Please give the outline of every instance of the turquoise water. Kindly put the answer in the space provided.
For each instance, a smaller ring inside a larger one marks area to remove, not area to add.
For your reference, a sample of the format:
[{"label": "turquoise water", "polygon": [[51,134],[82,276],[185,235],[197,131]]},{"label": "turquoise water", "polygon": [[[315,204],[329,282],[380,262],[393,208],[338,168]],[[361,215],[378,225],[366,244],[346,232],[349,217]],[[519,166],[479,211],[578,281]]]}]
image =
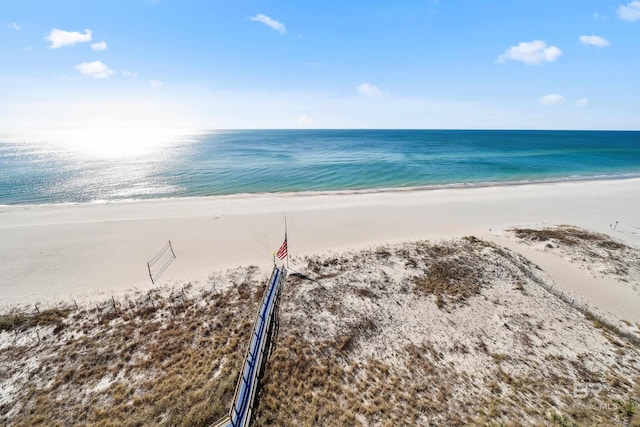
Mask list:
[{"label": "turquoise water", "polygon": [[152,137],[137,141],[138,135],[101,136],[94,140],[90,134],[81,142],[68,143],[58,135],[55,142],[43,138],[33,139],[12,135],[0,135],[0,205],[101,202],[138,199],[183,197],[272,192],[335,191],[451,185],[474,185],[498,183],[640,176],[640,132],[586,131],[334,130],[239,130],[235,131],[214,131],[155,141]]}]

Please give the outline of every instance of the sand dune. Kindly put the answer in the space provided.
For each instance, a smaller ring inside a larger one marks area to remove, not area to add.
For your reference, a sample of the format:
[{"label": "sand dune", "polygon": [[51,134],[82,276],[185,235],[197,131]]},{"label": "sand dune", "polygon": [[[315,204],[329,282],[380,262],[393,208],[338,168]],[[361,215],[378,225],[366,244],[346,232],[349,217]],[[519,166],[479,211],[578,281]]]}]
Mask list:
[{"label": "sand dune", "polygon": [[[638,425],[640,418],[634,415],[640,388],[640,324],[603,321],[564,294],[556,293],[557,285],[547,273],[516,252],[479,237],[376,245],[363,249],[293,257],[296,268],[285,283],[280,302],[279,327],[261,383],[254,421],[255,425],[572,425]],[[23,424],[209,425],[228,411],[257,308],[268,277],[267,272],[249,266],[214,275],[200,286],[158,287],[148,293],[140,291],[96,303],[0,316],[0,379],[0,422]],[[514,245],[539,246],[567,257],[571,265],[627,284],[638,280],[640,252],[606,236],[570,226],[508,231]],[[587,252],[588,264],[580,259]]]}]

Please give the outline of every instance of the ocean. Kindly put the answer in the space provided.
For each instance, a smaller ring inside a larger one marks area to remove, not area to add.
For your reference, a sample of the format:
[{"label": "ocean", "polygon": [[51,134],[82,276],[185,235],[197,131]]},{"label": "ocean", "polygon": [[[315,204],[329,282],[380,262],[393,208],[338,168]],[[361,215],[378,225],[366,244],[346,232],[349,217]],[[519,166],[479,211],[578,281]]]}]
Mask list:
[{"label": "ocean", "polygon": [[186,135],[145,132],[60,132],[35,136],[0,134],[0,205],[114,202],[128,200],[264,193],[358,191],[420,187],[499,185],[507,183],[636,177],[640,176],[640,131],[515,131],[481,130],[231,130],[202,132]]}]

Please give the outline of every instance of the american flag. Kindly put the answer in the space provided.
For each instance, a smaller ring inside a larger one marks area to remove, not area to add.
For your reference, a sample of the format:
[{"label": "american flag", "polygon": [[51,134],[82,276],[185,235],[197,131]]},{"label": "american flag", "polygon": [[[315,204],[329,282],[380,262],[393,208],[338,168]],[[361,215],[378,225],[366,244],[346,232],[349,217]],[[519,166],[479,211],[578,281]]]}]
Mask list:
[{"label": "american flag", "polygon": [[276,254],[277,257],[282,260],[286,258],[288,254],[287,244],[287,240],[286,237],[280,248]]}]

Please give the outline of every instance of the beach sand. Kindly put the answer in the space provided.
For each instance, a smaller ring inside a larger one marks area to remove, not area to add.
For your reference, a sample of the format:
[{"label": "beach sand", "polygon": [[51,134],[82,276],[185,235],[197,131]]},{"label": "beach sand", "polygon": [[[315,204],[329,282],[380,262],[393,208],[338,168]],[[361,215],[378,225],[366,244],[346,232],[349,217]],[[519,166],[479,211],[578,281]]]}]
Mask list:
[{"label": "beach sand", "polygon": [[[1,318],[0,349],[5,364],[0,364],[0,422],[34,424],[93,422],[193,425],[209,425],[227,411],[250,334],[250,328],[276,252],[282,242],[287,217],[291,273],[282,291],[278,333],[262,382],[255,425],[403,425],[516,423],[533,426],[564,419],[587,425],[637,425],[640,420],[630,412],[640,397],[640,235],[640,179],[361,193],[236,196],[87,205],[0,207]],[[177,257],[152,286],[147,264],[170,238]]]},{"label": "beach sand", "polygon": [[356,193],[247,195],[201,198],[141,201],[106,204],[0,206],[0,271],[0,307],[22,304],[50,303],[57,301],[104,299],[132,289],[144,291],[153,288],[146,264],[170,239],[177,257],[158,280],[157,284],[205,283],[211,273],[242,265],[255,265],[268,270],[284,237],[284,219],[287,218],[289,251],[292,257],[362,248],[372,245],[422,239],[446,239],[471,235],[490,240],[525,254],[532,262],[542,265],[558,284],[587,304],[632,322],[640,322],[640,300],[637,287],[610,280],[604,293],[597,278],[564,259],[515,241],[505,230],[514,226],[569,224],[607,234],[636,247],[640,246],[640,179],[629,179],[426,190],[406,190]]}]

